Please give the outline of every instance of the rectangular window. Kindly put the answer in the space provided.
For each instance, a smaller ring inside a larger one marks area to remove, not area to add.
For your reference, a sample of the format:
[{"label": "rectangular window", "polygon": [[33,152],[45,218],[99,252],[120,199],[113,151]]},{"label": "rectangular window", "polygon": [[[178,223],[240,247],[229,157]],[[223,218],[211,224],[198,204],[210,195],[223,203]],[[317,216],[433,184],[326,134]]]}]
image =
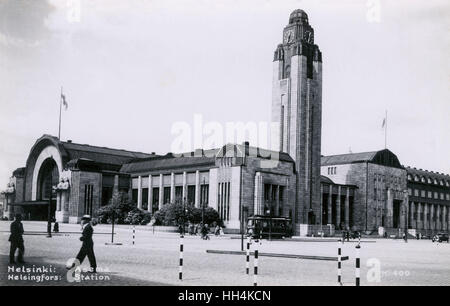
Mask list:
[{"label": "rectangular window", "polygon": [[189,205],[193,206],[195,203],[195,185],[190,185],[188,186],[187,187],[187,201]]},{"label": "rectangular window", "polygon": [[136,206],[137,206],[138,198],[138,189],[132,189],[132,203]]},{"label": "rectangular window", "polygon": [[142,209],[147,210],[148,208],[148,190],[150,189],[146,188],[142,188]]},{"label": "rectangular window", "polygon": [[158,210],[159,208],[159,189],[160,188],[156,187],[154,189],[153,187],[152,195],[153,199],[152,200],[152,212],[154,212]]},{"label": "rectangular window", "polygon": [[416,189],[414,191],[414,196],[419,197],[419,191],[420,190]]},{"label": "rectangular window", "polygon": [[163,204],[170,204],[170,197],[171,187],[162,187],[164,188],[163,191]]},{"label": "rectangular window", "polygon": [[175,189],[175,202],[178,203],[183,203],[183,186],[176,186]]},{"label": "rectangular window", "polygon": [[208,207],[209,199],[209,185],[207,184],[205,184],[200,186],[200,207]]},{"label": "rectangular window", "polygon": [[111,204],[110,202],[111,202],[113,192],[113,188],[111,187],[103,187],[102,190],[102,194],[101,205],[103,206]]}]

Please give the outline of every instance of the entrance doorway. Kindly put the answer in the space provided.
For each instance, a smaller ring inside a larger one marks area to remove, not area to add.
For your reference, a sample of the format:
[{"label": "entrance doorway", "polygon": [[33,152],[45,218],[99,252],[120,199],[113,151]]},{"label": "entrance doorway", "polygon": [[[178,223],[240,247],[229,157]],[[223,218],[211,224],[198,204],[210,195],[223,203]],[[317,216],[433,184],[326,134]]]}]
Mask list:
[{"label": "entrance doorway", "polygon": [[[55,218],[56,205],[56,193],[54,192],[52,187],[58,184],[59,180],[59,173],[58,168],[56,162],[51,158],[47,158],[43,163],[39,171],[37,183],[37,200],[42,201],[49,201],[51,197],[51,203],[50,210],[51,208],[50,216],[52,219]],[[31,220],[48,220],[48,205],[36,205],[36,207],[31,207],[27,208],[27,214]]]}]

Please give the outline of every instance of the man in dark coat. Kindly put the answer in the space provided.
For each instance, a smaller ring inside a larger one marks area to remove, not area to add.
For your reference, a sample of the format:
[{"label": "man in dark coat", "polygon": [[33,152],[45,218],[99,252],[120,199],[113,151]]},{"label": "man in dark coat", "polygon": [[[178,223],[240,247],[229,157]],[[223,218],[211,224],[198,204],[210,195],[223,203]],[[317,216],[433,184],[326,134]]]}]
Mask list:
[{"label": "man in dark coat", "polygon": [[93,228],[91,224],[91,218],[88,214],[82,217],[81,222],[83,230],[80,239],[82,242],[82,246],[76,258],[80,261],[80,266],[87,255],[91,268],[90,272],[95,273],[97,267],[96,260],[94,252],[94,243],[92,238],[93,234]]},{"label": "man in dark coat", "polygon": [[19,250],[18,255],[18,262],[20,263],[24,263],[23,257],[24,253],[24,243],[23,236],[22,236],[24,232],[23,225],[21,222],[22,220],[22,215],[20,214],[16,214],[15,217],[15,221],[12,222],[10,226],[10,230],[11,234],[9,238],[10,244],[11,242],[10,251],[10,264],[15,264],[15,253],[17,249]]}]

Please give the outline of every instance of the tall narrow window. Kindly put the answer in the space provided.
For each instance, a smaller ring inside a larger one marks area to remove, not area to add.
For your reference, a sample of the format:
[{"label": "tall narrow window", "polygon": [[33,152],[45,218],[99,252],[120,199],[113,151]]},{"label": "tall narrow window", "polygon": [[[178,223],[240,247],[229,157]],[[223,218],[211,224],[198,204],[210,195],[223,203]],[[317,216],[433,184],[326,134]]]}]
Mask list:
[{"label": "tall narrow window", "polygon": [[84,214],[92,215],[93,207],[93,185],[87,184],[85,185],[84,200]]}]

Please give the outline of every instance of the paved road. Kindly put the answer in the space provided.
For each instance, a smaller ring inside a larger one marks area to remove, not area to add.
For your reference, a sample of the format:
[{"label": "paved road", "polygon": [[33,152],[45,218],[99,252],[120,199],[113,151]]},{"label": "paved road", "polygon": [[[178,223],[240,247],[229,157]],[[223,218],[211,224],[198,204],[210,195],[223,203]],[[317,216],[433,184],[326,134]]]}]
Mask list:
[{"label": "paved road", "polygon": [[[138,229],[136,233],[136,244],[132,246],[132,236],[131,227],[118,227],[115,240],[124,244],[119,246],[109,246],[104,244],[112,239],[108,233],[111,226],[99,225],[94,228],[95,250],[99,267],[103,272],[98,275],[109,276],[109,279],[89,280],[76,284],[115,285],[137,284],[142,285],[210,285],[214,286],[229,285],[252,285],[253,277],[245,274],[245,256],[206,253],[206,249],[240,251],[240,240],[223,237],[213,237],[208,242],[188,235],[184,240],[184,281],[178,281],[179,237],[175,233],[152,233],[151,231]],[[428,240],[404,242],[400,240],[380,240],[373,243],[362,243],[361,253],[362,257],[361,285],[450,285],[450,243],[436,244]],[[336,285],[337,273],[337,262],[284,258],[260,257],[258,285]],[[60,224],[60,231],[72,233],[56,235],[49,239],[42,235],[25,235],[26,259],[30,267],[42,265],[56,267],[57,273],[61,278],[59,285],[63,284],[74,285],[67,282],[65,266],[67,260],[75,256],[80,246],[79,235],[75,233],[80,231],[80,225]],[[264,241],[258,247],[261,252],[325,256],[337,256],[337,243],[330,242]],[[9,275],[7,263],[9,222],[0,222],[0,284],[4,284]],[[344,255],[351,258],[343,264],[343,276],[344,286],[354,286],[355,243],[346,243],[342,246]],[[47,224],[40,222],[24,222],[25,231],[45,231]],[[31,283],[18,280],[13,282],[14,285]],[[46,281],[38,284],[50,285],[56,282]],[[378,264],[380,276],[378,283],[376,269]],[[87,259],[82,266],[86,269],[89,265]],[[373,280],[367,281],[367,273]],[[368,268],[367,263],[373,264]]]}]

